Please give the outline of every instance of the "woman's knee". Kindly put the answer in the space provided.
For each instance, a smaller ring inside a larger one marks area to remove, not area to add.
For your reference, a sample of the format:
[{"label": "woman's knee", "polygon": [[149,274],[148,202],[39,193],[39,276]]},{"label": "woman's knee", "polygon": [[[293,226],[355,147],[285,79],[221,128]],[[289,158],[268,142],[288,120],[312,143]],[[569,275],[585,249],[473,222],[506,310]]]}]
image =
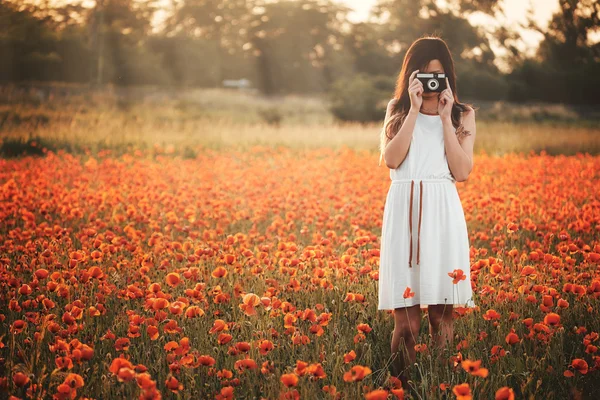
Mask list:
[{"label": "woman's knee", "polygon": [[395,327],[395,331],[402,337],[407,341],[410,341],[417,337],[420,329],[420,321],[406,321],[399,324]]},{"label": "woman's knee", "polygon": [[428,315],[429,321],[431,325],[434,329],[438,329],[443,322],[447,324],[452,322],[452,306],[449,307],[444,305],[436,305],[428,307]]},{"label": "woman's knee", "polygon": [[421,319],[421,311],[418,305],[403,309],[397,309],[396,312],[397,312],[395,320],[395,332],[408,340],[413,338],[417,336],[420,329]]},{"label": "woman's knee", "polygon": [[441,315],[430,314],[429,317],[429,322],[434,330],[439,330],[440,327],[442,323],[443,319]]}]

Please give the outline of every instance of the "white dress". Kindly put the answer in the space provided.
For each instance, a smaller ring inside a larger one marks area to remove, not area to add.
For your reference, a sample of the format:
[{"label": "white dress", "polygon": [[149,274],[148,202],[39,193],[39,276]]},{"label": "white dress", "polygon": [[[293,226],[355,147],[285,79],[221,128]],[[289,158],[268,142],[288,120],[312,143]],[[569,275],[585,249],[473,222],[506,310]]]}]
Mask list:
[{"label": "white dress", "polygon": [[[386,198],[383,215],[378,286],[378,310],[388,310],[420,304],[421,309],[433,304],[451,304],[462,307],[475,307],[470,277],[470,247],[466,221],[454,178],[449,168],[445,152],[442,121],[439,116],[418,113],[408,153],[405,159],[397,169],[390,170],[391,183]],[[448,274],[458,269],[462,270],[466,278],[455,284]],[[404,291],[408,287],[415,293],[414,297],[404,299]]]}]

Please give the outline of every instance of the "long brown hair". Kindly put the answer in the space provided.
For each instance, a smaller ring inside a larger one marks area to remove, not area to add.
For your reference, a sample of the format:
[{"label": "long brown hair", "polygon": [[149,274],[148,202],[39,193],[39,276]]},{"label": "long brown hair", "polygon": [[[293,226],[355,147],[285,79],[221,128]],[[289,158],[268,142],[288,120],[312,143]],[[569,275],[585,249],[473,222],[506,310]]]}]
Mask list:
[{"label": "long brown hair", "polygon": [[380,150],[379,167],[386,147],[400,129],[410,109],[411,104],[408,89],[410,73],[418,69],[423,72],[431,60],[438,59],[443,67],[453,93],[454,103],[451,112],[452,125],[457,128],[457,135],[469,135],[468,131],[464,130],[460,121],[462,112],[468,110],[467,106],[473,106],[466,103],[460,103],[458,99],[458,91],[456,87],[456,77],[453,58],[445,41],[437,36],[427,35],[415,40],[408,49],[403,62],[402,68],[397,79],[394,98],[398,100],[390,111],[389,118],[381,130],[380,139]]}]

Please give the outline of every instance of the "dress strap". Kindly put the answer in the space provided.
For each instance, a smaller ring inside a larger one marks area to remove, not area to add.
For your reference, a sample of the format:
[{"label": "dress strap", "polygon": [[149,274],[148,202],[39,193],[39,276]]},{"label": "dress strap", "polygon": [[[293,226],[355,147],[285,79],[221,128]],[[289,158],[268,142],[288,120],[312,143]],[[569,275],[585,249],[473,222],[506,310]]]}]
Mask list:
[{"label": "dress strap", "polygon": [[421,220],[422,212],[423,192],[423,181],[421,180],[420,182],[419,211],[418,229],[417,250],[417,264],[420,265],[420,232]]},{"label": "dress strap", "polygon": [[[412,268],[412,232],[412,211],[413,207],[414,187],[414,180],[411,180],[410,204],[409,217],[410,246],[409,257],[409,268]],[[422,215],[423,186],[422,180],[420,181],[419,212],[418,226],[417,249],[417,264],[420,265],[420,230]]]},{"label": "dress strap", "polygon": [[412,268],[412,217],[413,199],[414,185],[414,181],[411,181],[411,185],[410,200],[409,205],[410,203],[409,218],[409,222],[410,242],[409,265],[409,268]]}]

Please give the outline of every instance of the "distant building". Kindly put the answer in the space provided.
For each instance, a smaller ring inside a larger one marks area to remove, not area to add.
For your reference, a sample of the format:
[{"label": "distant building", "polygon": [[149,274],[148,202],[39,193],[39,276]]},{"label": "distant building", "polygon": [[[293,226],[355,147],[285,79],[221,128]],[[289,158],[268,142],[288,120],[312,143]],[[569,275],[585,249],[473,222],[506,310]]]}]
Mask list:
[{"label": "distant building", "polygon": [[236,80],[229,79],[225,80],[223,80],[223,86],[226,87],[230,88],[247,89],[251,89],[252,87],[251,81],[247,79],[243,78],[242,79]]}]

